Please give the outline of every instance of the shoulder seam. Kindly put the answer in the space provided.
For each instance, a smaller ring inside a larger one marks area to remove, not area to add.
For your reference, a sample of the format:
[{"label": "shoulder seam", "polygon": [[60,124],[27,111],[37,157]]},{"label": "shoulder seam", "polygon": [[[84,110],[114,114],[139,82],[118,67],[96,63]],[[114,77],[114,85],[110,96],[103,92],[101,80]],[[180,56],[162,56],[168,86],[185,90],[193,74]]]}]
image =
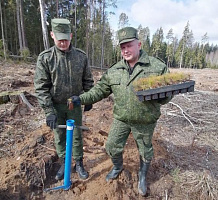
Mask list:
[{"label": "shoulder seam", "polygon": [[165,64],[166,64],[164,60],[163,60],[159,57],[157,56],[156,58]]},{"label": "shoulder seam", "polygon": [[81,52],[86,55],[85,51],[82,50],[78,48],[74,48],[77,50]]},{"label": "shoulder seam", "polygon": [[113,67],[116,63],[113,63],[109,68]]},{"label": "shoulder seam", "polygon": [[40,53],[39,55],[42,55],[46,53],[51,52],[51,48],[47,49]]}]

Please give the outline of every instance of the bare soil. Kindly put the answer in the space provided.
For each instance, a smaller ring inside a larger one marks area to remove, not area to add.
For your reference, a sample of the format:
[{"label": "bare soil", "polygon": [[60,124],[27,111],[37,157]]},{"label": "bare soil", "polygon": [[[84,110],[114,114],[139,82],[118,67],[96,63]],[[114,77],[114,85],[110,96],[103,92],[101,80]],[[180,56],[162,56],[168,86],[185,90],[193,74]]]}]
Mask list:
[{"label": "bare soil", "polygon": [[[33,77],[35,66],[30,64],[17,64],[8,62],[0,65],[0,92],[7,91],[16,91],[23,92],[28,100],[35,109],[31,110],[20,98],[18,102],[10,101],[0,106],[0,200],[27,200],[31,199],[62,200],[136,200],[140,199],[159,200],[165,199],[180,200],[213,200],[218,199],[218,128],[218,70],[206,69],[199,70],[195,69],[171,69],[171,71],[181,71],[190,73],[195,81],[195,92],[176,95],[170,102],[161,108],[162,114],[157,124],[153,137],[154,155],[148,174],[148,192],[146,197],[141,197],[138,193],[137,185],[138,179],[139,157],[137,148],[131,133],[128,139],[124,152],[124,169],[118,179],[106,183],[105,178],[112,166],[111,160],[106,153],[104,147],[113,118],[112,113],[113,101],[110,97],[94,104],[92,111],[84,113],[83,123],[91,130],[83,132],[84,140],[84,164],[90,175],[86,181],[79,180],[76,173],[71,173],[72,187],[68,190],[59,190],[44,192],[44,189],[63,185],[63,181],[54,181],[55,174],[60,166],[55,150],[52,131],[45,124],[45,116],[34,95]],[[101,77],[101,72],[92,71],[96,80]]]}]

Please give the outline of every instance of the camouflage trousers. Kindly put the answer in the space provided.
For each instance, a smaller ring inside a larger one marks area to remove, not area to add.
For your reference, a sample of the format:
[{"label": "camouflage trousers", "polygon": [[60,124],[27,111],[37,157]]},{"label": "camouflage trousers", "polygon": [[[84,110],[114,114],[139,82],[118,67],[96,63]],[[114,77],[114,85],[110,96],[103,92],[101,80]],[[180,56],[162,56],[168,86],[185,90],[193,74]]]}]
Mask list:
[{"label": "camouflage trousers", "polygon": [[106,150],[108,154],[111,158],[119,157],[122,153],[130,132],[132,132],[134,138],[140,155],[144,161],[149,161],[152,159],[153,155],[152,137],[156,123],[152,124],[133,124],[127,123],[114,119],[108,137],[106,144]]},{"label": "camouflage trousers", "polygon": [[[70,119],[76,120],[75,121],[75,125],[82,125],[82,111],[81,106],[74,106],[74,109],[70,111],[67,105],[63,104],[54,104],[54,109],[57,116],[57,125],[66,125],[66,121]],[[55,145],[57,153],[60,158],[65,158],[66,140],[66,129],[60,128],[56,128],[55,130],[54,128],[54,133]],[[82,130],[75,127],[73,133],[73,159],[78,160],[83,157],[83,145]]]}]

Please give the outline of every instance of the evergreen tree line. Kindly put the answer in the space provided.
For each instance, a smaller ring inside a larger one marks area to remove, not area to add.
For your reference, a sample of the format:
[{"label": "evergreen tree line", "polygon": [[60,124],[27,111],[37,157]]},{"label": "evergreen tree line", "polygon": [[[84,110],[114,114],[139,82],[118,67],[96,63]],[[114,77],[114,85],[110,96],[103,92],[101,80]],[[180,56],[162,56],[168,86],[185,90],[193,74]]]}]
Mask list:
[{"label": "evergreen tree line", "polygon": [[[181,40],[179,39],[175,36],[174,37],[173,29],[170,29],[164,38],[164,32],[161,26],[152,36],[151,36],[149,27],[143,28],[140,24],[138,28],[139,38],[142,43],[142,47],[150,56],[154,56],[159,58],[165,62],[169,67],[190,68],[197,68],[201,69],[207,67],[214,68],[218,68],[218,45],[209,45],[207,33],[204,34],[200,43],[198,42],[194,42],[194,36],[192,31],[190,28],[189,20],[184,28]],[[124,27],[129,26],[129,22],[128,17],[125,13],[121,13],[119,20],[119,29]],[[119,49],[117,49],[117,57],[119,57]]]},{"label": "evergreen tree line", "polygon": [[[89,60],[91,66],[101,67],[106,67],[118,61],[121,57],[120,51],[117,45],[117,38],[113,37],[114,33],[110,26],[108,19],[112,13],[108,11],[110,7],[116,7],[116,0],[28,0],[3,0],[0,5],[1,28],[0,39],[0,58],[6,60],[8,57],[16,55],[24,58],[31,57],[36,59],[39,53],[53,45],[53,42],[49,35],[51,28],[51,19],[62,17],[71,20],[73,36],[72,42],[74,46],[83,50],[87,53]],[[165,38],[161,26],[151,37],[149,27],[143,28],[141,25],[138,27],[139,37],[142,43],[142,48],[150,55],[161,58],[169,67],[181,67],[202,68],[209,67],[218,68],[218,46],[209,45],[207,33],[203,36],[200,43],[194,41],[194,37],[190,27],[189,22],[187,22],[181,40],[175,37],[171,28],[168,32]],[[128,17],[125,13],[121,13],[118,23],[120,29],[128,25]],[[43,21],[45,21],[45,25],[43,28]],[[48,41],[44,40],[47,36]]]},{"label": "evergreen tree line", "polygon": [[[4,57],[3,49],[4,43],[6,48],[6,57],[13,55],[19,55],[25,57],[31,56],[36,58],[40,52],[53,45],[53,41],[50,36],[51,26],[51,19],[60,17],[69,19],[71,23],[73,35],[72,44],[76,47],[85,51],[89,57],[90,65],[95,66],[102,66],[109,65],[114,62],[113,57],[113,52],[112,33],[108,21],[108,17],[110,14],[106,9],[112,6],[115,7],[115,0],[3,0],[1,4],[0,10],[2,14],[1,31],[0,35],[2,39],[0,43],[0,57]],[[42,25],[43,18],[45,18],[48,38],[48,42],[44,42],[44,31]]]},{"label": "evergreen tree line", "polygon": [[140,25],[138,28],[139,32],[139,36],[142,42],[142,48],[149,53],[148,54],[159,58],[165,61],[165,62],[169,67],[190,68],[197,68],[201,69],[207,67],[218,67],[218,58],[215,54],[211,54],[211,52],[216,52],[218,49],[217,45],[215,46],[210,46],[208,42],[208,37],[206,32],[202,37],[201,42],[194,42],[194,38],[193,33],[190,29],[190,25],[188,21],[183,32],[182,37],[180,40],[173,35],[173,28],[169,30],[165,38],[164,37],[164,30],[160,27],[154,34],[150,42],[149,28],[148,27],[144,29]]}]

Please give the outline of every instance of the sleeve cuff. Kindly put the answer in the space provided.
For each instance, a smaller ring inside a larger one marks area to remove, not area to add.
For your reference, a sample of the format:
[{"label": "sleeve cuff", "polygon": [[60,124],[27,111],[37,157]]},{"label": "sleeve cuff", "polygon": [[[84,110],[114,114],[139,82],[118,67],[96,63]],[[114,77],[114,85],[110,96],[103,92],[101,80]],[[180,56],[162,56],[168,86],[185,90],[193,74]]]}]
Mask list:
[{"label": "sleeve cuff", "polygon": [[43,108],[45,113],[46,117],[51,114],[55,114],[53,107],[48,107],[50,108],[47,107],[45,108]]}]

